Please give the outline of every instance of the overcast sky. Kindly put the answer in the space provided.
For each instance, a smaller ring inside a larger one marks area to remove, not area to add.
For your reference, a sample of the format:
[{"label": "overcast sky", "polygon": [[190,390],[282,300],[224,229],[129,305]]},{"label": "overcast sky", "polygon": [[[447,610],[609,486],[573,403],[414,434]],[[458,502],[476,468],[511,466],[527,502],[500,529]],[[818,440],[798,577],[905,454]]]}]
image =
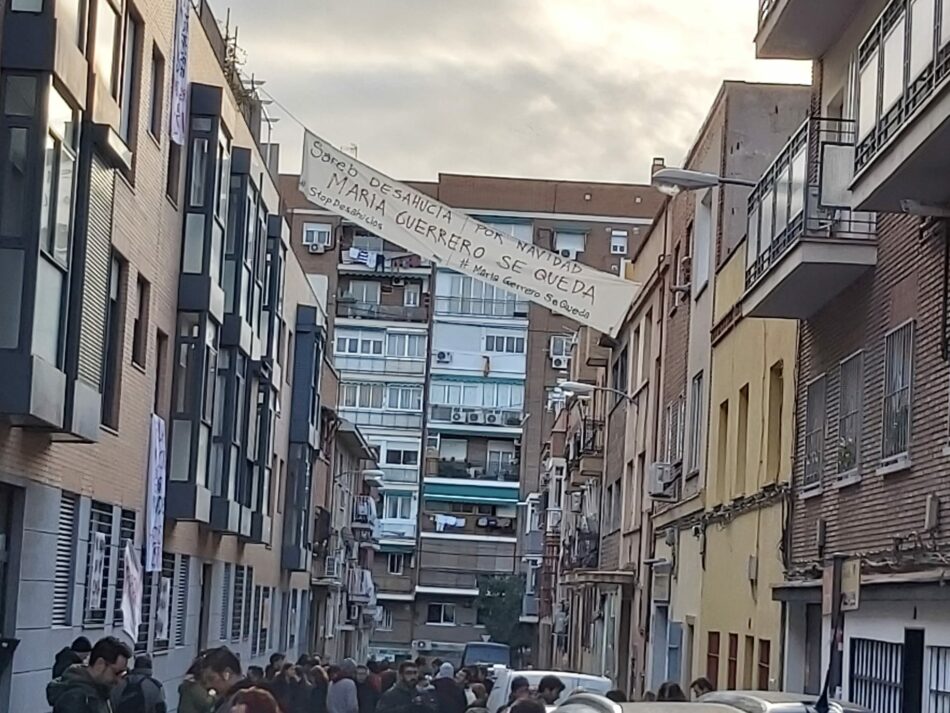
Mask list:
[{"label": "overcast sky", "polygon": [[[228,7],[246,58],[245,70],[266,81],[265,88],[312,130],[339,146],[357,144],[359,158],[385,173],[404,179],[434,179],[440,171],[604,181],[646,181],[652,156],[665,156],[669,165],[680,163],[723,79],[807,83],[810,67],[797,63],[756,61],[752,42],[758,0],[358,0],[210,0],[222,22]],[[274,132],[282,144],[282,171],[298,171],[302,129],[277,107],[270,107],[281,119]]]}]

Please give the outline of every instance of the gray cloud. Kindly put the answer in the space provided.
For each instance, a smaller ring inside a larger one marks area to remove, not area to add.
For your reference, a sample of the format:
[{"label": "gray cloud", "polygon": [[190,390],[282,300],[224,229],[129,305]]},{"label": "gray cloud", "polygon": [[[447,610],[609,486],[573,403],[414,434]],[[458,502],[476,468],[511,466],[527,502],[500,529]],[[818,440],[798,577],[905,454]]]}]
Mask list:
[{"label": "gray cloud", "polygon": [[[683,0],[675,4],[647,0],[393,0],[211,0],[220,18],[229,4],[247,60],[246,70],[267,81],[265,89],[313,130],[338,145],[358,144],[360,158],[400,178],[433,179],[440,171],[592,180],[645,181],[652,156],[664,156],[672,163],[682,160],[723,78],[776,81],[808,81],[808,68],[798,64],[755,62],[752,42],[756,4],[748,0]],[[302,130],[277,107],[276,138],[282,142],[283,170],[297,169]]]}]

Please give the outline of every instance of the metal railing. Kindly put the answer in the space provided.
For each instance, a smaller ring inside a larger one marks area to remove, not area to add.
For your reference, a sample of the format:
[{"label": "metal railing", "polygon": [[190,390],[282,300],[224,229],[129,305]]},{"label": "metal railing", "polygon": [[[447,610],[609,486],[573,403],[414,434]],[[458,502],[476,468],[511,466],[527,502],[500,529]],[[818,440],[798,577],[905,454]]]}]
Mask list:
[{"label": "metal railing", "polygon": [[780,0],[760,0],[758,18],[758,27],[761,28],[767,20],[769,15],[775,7],[779,4]]},{"label": "metal railing", "polygon": [[385,373],[403,375],[413,375],[420,376],[424,375],[426,368],[425,358],[418,359],[382,356],[338,354],[333,357],[335,366],[341,371],[354,371],[364,373]]},{"label": "metal railing", "polygon": [[502,317],[527,317],[529,305],[527,301],[519,300],[514,297],[500,299],[494,298],[481,298],[457,296],[436,296],[434,302],[436,315],[456,315]]},{"label": "metal railing", "polygon": [[386,467],[384,466],[380,468],[384,474],[383,480],[389,482],[412,483],[417,483],[419,479],[419,472],[418,467],[408,468]]},{"label": "metal railing", "polygon": [[572,536],[570,547],[564,550],[565,559],[564,564],[567,569],[593,569],[597,567],[599,562],[599,546],[600,542],[599,533],[595,531],[586,532],[577,530]]},{"label": "metal railing", "polygon": [[437,404],[432,404],[430,408],[430,417],[431,421],[452,423],[464,425],[513,428],[520,427],[523,420],[523,413],[520,409],[512,408],[471,407]]},{"label": "metal railing", "polygon": [[378,303],[361,301],[351,302],[337,301],[337,316],[345,318],[359,318],[395,321],[424,322],[428,319],[427,307],[419,306],[415,307],[396,305],[383,305]]},{"label": "metal railing", "polygon": [[808,119],[792,137],[760,180],[749,197],[748,214],[746,286],[750,287],[761,278],[802,238],[819,239],[872,239],[876,233],[875,213],[850,210],[848,186],[853,173],[855,122],[850,120],[814,117]]},{"label": "metal railing", "polygon": [[344,245],[341,251],[341,264],[348,266],[362,265],[369,269],[377,272],[396,273],[408,269],[431,269],[432,262],[406,251],[384,249],[380,250],[369,250],[356,247],[360,252],[354,256],[349,253],[352,246]]},{"label": "metal railing", "polygon": [[440,460],[437,469],[437,477],[445,478],[508,481],[517,481],[519,477],[518,467],[510,463],[502,464],[495,463],[491,464],[452,460]]},{"label": "metal railing", "polygon": [[604,421],[586,418],[581,421],[580,426],[572,435],[570,443],[568,463],[569,470],[574,470],[579,466],[581,458],[602,456],[604,452],[605,430]]},{"label": "metal railing", "polygon": [[410,412],[369,410],[350,407],[339,407],[340,414],[358,426],[373,426],[412,429],[422,429],[422,414]]},{"label": "metal railing", "polygon": [[354,526],[366,526],[373,527],[377,524],[376,502],[371,496],[359,495],[354,498],[352,509],[352,519],[351,521]]}]

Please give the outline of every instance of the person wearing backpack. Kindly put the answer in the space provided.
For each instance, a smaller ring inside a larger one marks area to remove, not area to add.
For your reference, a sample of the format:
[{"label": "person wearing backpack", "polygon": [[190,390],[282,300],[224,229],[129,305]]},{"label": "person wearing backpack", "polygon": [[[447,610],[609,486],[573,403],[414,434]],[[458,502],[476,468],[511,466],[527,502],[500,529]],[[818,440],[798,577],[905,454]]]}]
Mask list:
[{"label": "person wearing backpack", "polygon": [[151,656],[147,654],[141,654],[135,657],[133,670],[112,690],[111,698],[113,713],[167,713],[164,691],[161,683],[153,677],[152,662]]}]

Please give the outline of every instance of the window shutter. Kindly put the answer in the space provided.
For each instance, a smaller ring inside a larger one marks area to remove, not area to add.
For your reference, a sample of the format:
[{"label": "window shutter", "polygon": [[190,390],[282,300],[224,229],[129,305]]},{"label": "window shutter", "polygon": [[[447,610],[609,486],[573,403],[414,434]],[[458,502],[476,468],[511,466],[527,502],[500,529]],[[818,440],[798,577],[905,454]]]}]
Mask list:
[{"label": "window shutter", "polygon": [[63,491],[61,495],[61,500],[55,557],[52,620],[54,626],[62,626],[71,624],[70,608],[73,574],[73,564],[75,551],[76,521],[78,498],[75,494]]},{"label": "window shutter", "polygon": [[175,646],[180,647],[185,646],[186,641],[187,608],[190,585],[190,557],[187,555],[181,555],[178,564],[178,582],[176,591],[177,609],[177,614],[175,624]]},{"label": "window shutter", "polygon": [[228,611],[231,592],[231,563],[224,563],[223,581],[223,585],[221,589],[222,595],[222,603],[220,624],[219,639],[224,640],[228,639],[229,627],[228,629],[229,621]]}]

